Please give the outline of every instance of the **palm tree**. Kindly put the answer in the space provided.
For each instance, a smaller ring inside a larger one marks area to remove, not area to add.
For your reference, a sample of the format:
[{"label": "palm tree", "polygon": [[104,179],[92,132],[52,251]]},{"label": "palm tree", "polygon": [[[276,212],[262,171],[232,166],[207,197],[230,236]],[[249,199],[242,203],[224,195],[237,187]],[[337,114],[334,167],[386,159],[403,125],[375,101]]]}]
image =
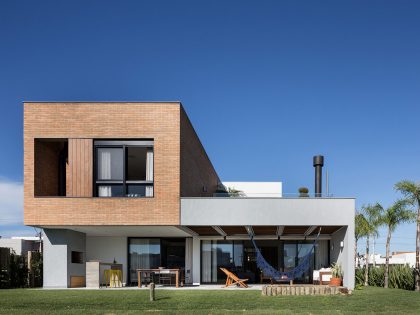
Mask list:
[{"label": "palm tree", "polygon": [[384,287],[388,289],[389,267],[389,260],[390,246],[391,236],[394,231],[398,225],[402,223],[411,222],[415,220],[415,213],[412,212],[411,209],[407,209],[408,201],[404,199],[397,201],[390,207],[383,211],[383,213],[380,218],[380,222],[388,228],[387,238],[386,243],[386,260],[384,276]]},{"label": "palm tree", "polygon": [[355,266],[357,266],[357,256],[358,258],[357,249],[357,244],[360,239],[364,237],[367,237],[367,221],[363,213],[357,212],[355,218],[355,245],[354,252]]},{"label": "palm tree", "polygon": [[365,235],[366,239],[366,247],[365,270],[365,280],[364,285],[368,287],[368,281],[369,259],[369,242],[371,236],[378,236],[378,228],[380,224],[380,218],[383,208],[378,204],[363,206],[362,208],[362,212],[366,220],[364,230]]},{"label": "palm tree", "polygon": [[408,202],[414,206],[417,206],[418,210],[417,211],[417,216],[416,239],[416,253],[415,274],[415,291],[420,291],[420,263],[419,259],[420,249],[420,183],[416,183],[412,181],[407,180],[403,180],[395,184],[395,189],[403,194]]}]

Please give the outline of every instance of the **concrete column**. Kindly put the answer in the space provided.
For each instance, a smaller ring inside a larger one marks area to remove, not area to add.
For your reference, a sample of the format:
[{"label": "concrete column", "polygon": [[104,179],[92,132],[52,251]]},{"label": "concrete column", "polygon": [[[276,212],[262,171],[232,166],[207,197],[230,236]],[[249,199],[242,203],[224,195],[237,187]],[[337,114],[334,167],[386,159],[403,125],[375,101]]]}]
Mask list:
[{"label": "concrete column", "polygon": [[[72,276],[85,277],[85,262],[86,248],[85,233],[62,229],[44,229],[44,241],[43,264],[43,286],[46,288],[66,288],[70,286],[70,281]],[[83,263],[72,263],[71,259],[72,251],[82,252],[83,258]]]},{"label": "concrete column", "polygon": [[343,271],[344,275],[343,280],[343,285],[350,289],[354,289],[354,280],[355,274],[353,254],[354,252],[354,225],[350,225],[342,228],[333,234],[331,240],[330,244],[331,246],[330,251],[331,263],[336,262],[341,264]]},{"label": "concrete column", "polygon": [[200,261],[201,257],[201,240],[197,237],[193,237],[193,253],[192,257],[193,263],[192,262],[193,276],[193,284],[196,285],[200,285],[201,277],[201,265]]}]

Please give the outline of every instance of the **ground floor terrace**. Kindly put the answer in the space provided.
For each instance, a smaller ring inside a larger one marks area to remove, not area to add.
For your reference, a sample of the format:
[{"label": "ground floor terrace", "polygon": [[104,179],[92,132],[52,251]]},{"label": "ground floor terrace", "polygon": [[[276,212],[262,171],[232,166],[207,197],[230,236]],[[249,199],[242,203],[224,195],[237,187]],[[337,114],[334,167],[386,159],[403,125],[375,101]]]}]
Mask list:
[{"label": "ground floor terrace", "polygon": [[[77,225],[43,226],[45,234],[44,243],[44,287],[70,287],[75,283],[81,285],[90,283],[85,279],[91,274],[89,262],[100,262],[109,266],[113,264],[121,270],[123,281],[126,286],[137,285],[139,269],[151,271],[163,279],[161,269],[165,269],[166,282],[173,283],[172,276],[175,271],[179,281],[187,285],[193,285],[221,283],[226,279],[220,268],[225,268],[252,283],[260,283],[268,280],[256,264],[256,253],[258,248],[264,258],[275,270],[287,272],[300,265],[316,238],[317,245],[310,256],[310,260],[305,272],[294,279],[295,283],[312,283],[314,270],[329,266],[335,262],[340,264],[344,272],[343,285],[351,289],[354,287],[354,230],[355,200],[350,198],[181,198],[180,224],[175,226],[109,225],[81,226]],[[144,275],[143,280],[152,277],[150,272]],[[251,237],[256,241],[256,248],[251,242]]]},{"label": "ground floor terrace", "polygon": [[[259,268],[256,261],[256,251],[250,237],[254,238],[256,245],[267,262],[278,271],[291,271],[302,262],[303,258],[310,254],[310,262],[306,272],[293,280],[295,284],[313,284],[313,271],[329,266],[334,262],[340,262],[344,268],[344,286],[353,287],[354,272],[348,264],[348,257],[352,252],[347,226],[306,226],[302,225],[276,226],[272,225],[258,226],[203,226],[108,226],[50,227],[44,229],[44,288],[61,288],[86,285],[90,262],[101,262],[106,266],[121,265],[123,286],[138,286],[138,271],[156,270],[152,275],[143,271],[140,283],[145,284],[152,281],[166,286],[176,286],[176,273],[169,273],[162,282],[159,270],[179,270],[178,286],[193,286],[209,284],[223,284],[226,280],[226,276],[219,268],[225,268],[252,284],[270,283],[270,277],[264,274]],[[103,270],[99,270],[99,281],[103,282]]]},{"label": "ground floor terrace", "polygon": [[271,314],[403,314],[418,314],[420,306],[419,292],[401,290],[370,287],[355,291],[350,295],[313,296],[263,296],[261,291],[236,289],[228,290],[222,290],[219,285],[219,290],[182,290],[176,289],[162,290],[156,289],[156,301],[150,303],[148,290],[105,290],[89,290],[85,289],[75,290],[37,290],[30,289],[0,290],[0,314],[135,314],[145,312],[149,312],[161,314],[224,314],[228,313]]}]

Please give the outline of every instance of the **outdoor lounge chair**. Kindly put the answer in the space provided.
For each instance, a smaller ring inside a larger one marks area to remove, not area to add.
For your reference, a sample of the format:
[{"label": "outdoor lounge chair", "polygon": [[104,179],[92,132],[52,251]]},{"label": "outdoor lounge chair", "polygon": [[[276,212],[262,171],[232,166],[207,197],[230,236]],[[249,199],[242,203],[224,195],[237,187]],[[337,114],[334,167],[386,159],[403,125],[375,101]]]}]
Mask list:
[{"label": "outdoor lounge chair", "polygon": [[332,277],[331,268],[322,268],[319,270],[314,270],[313,273],[313,284],[323,285],[328,284],[329,284],[331,277]]},{"label": "outdoor lounge chair", "polygon": [[250,279],[241,279],[239,278],[234,274],[228,270],[224,268],[220,268],[220,270],[224,272],[226,275],[227,276],[225,288],[231,285],[235,285],[240,286],[244,288],[248,288],[248,286],[245,282],[249,280]]}]

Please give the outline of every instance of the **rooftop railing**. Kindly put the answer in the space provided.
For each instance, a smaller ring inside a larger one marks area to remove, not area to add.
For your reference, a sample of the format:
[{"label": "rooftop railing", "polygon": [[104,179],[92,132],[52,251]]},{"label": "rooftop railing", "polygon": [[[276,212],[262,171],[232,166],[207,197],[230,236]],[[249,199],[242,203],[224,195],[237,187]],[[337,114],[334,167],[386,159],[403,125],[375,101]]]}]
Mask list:
[{"label": "rooftop railing", "polygon": [[252,192],[246,192],[248,193],[240,192],[216,192],[218,193],[213,193],[213,197],[238,198],[319,198],[332,198],[336,197],[333,194],[329,193],[328,194],[324,193],[321,195],[317,195],[314,193],[308,193],[304,194],[300,193],[274,193]]}]

